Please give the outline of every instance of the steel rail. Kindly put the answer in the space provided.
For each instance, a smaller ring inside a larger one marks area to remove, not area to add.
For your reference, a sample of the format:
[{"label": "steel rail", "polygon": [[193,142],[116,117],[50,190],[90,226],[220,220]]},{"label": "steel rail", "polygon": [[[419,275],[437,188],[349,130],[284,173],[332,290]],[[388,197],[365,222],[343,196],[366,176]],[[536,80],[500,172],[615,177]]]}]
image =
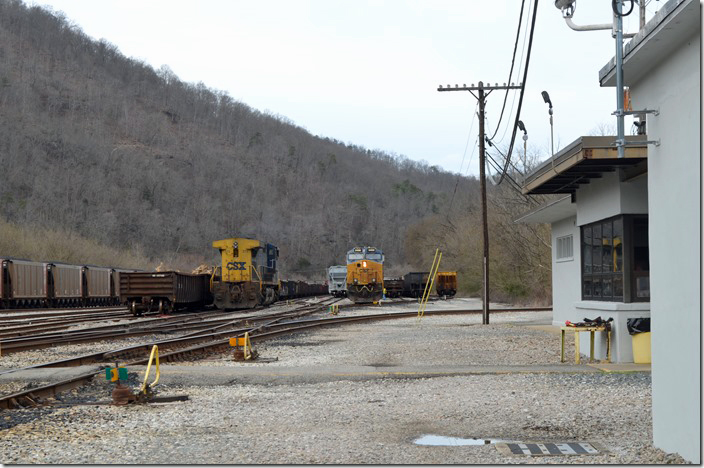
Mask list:
[{"label": "steel rail", "polygon": [[45,319],[16,322],[3,323],[2,332],[0,335],[0,339],[22,336],[28,336],[37,335],[54,331],[70,329],[72,326],[86,324],[105,322],[132,321],[136,321],[140,318],[124,313],[104,315],[97,316],[60,319]]},{"label": "steel rail", "polygon": [[[28,330],[41,330],[46,333],[34,334],[21,333],[22,329],[14,328],[5,333],[0,333],[0,341],[3,351],[7,354],[34,349],[46,348],[59,344],[70,344],[95,341],[114,338],[119,339],[148,334],[173,333],[189,329],[202,330],[223,323],[231,322],[232,311],[213,313],[209,310],[173,316],[153,318],[145,321],[139,321],[135,324],[132,320],[133,316],[126,317],[131,323],[111,324],[88,328],[72,330],[66,330],[67,326],[42,327],[42,325],[36,325]],[[233,321],[239,321],[256,315],[238,317]],[[280,303],[279,307],[285,305]],[[206,316],[203,312],[208,312]]]},{"label": "steel rail", "polygon": [[[82,309],[75,309],[71,308],[63,309],[43,309],[47,312],[26,313],[27,312],[33,310],[43,310],[41,309],[0,309],[0,320],[14,320],[40,318],[55,317],[62,317],[74,315],[91,314],[102,312],[117,311],[125,311],[128,309],[124,306],[108,306],[104,307],[94,307]],[[25,315],[14,315],[15,312],[25,313]]]}]

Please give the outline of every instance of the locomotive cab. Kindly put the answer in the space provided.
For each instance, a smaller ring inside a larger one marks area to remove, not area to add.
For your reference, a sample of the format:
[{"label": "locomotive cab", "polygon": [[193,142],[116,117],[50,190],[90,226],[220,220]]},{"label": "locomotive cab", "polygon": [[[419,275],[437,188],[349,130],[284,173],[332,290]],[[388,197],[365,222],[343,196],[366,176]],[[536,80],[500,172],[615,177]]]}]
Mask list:
[{"label": "locomotive cab", "polygon": [[369,303],[379,301],[383,295],[383,268],[384,256],[382,251],[374,247],[356,247],[347,252],[347,276],[346,280],[348,297],[355,303]]}]

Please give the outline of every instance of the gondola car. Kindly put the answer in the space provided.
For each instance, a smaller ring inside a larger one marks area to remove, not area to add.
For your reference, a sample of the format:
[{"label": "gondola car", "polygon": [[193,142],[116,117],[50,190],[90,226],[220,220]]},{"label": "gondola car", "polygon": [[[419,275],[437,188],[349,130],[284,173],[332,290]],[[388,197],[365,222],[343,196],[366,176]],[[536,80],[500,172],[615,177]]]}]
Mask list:
[{"label": "gondola car", "polygon": [[328,286],[323,283],[309,283],[301,281],[289,280],[281,280],[278,294],[279,300],[288,300],[305,297],[314,296],[328,295]]},{"label": "gondola car", "polygon": [[384,284],[385,294],[387,298],[397,298],[401,297],[403,290],[403,278],[384,278]]},{"label": "gondola car", "polygon": [[90,265],[83,268],[83,272],[85,284],[85,304],[91,306],[105,306],[111,304],[112,281],[113,269],[109,268],[94,266]]},{"label": "gondola car", "polygon": [[229,310],[250,308],[260,305],[268,305],[278,300],[279,292],[279,283],[277,265],[279,251],[276,246],[256,240],[244,238],[230,238],[212,242],[213,247],[219,249],[221,256],[221,266],[216,267],[212,277],[211,290],[214,297],[215,306],[220,309]]},{"label": "gondola car", "polygon": [[150,311],[157,311],[161,313],[171,312],[176,310],[204,306],[212,303],[212,297],[210,293],[210,274],[187,274],[171,271],[163,272],[122,272],[119,277],[120,285],[120,298],[122,303],[128,306],[133,315],[137,316]]},{"label": "gondola car", "polygon": [[374,247],[356,247],[347,252],[347,276],[346,280],[347,294],[348,298],[355,303],[370,303],[379,301],[383,295],[383,270],[384,256],[381,250]]},{"label": "gondola car", "polygon": [[52,297],[54,306],[61,307],[79,307],[85,305],[85,300],[86,282],[84,278],[86,274],[85,269],[83,266],[55,262],[50,264],[50,290],[53,291]]},{"label": "gondola car", "polygon": [[119,273],[128,270],[116,270],[111,268],[68,264],[60,262],[38,262],[4,257],[0,262],[0,308],[66,307],[78,307],[119,304]]},{"label": "gondola car", "polygon": [[50,304],[51,297],[50,282],[50,264],[43,262],[36,262],[25,260],[4,258],[0,260],[0,307],[44,307]]},{"label": "gondola car", "polygon": [[406,297],[418,298],[423,296],[428,282],[429,272],[410,272],[403,276],[404,284],[403,295]]}]

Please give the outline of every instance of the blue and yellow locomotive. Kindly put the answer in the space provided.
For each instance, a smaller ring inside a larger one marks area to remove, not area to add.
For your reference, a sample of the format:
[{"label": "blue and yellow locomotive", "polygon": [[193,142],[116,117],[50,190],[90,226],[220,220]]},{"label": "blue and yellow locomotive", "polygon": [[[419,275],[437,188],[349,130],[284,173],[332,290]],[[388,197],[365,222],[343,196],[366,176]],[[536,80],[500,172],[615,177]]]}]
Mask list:
[{"label": "blue and yellow locomotive", "polygon": [[273,245],[256,240],[243,238],[231,238],[213,242],[212,246],[220,250],[221,256],[221,266],[216,268],[211,279],[211,288],[216,308],[225,310],[251,308],[260,305],[268,305],[278,300],[279,290],[279,281],[277,269],[277,261],[279,254],[278,248]]},{"label": "blue and yellow locomotive", "polygon": [[348,298],[356,303],[369,303],[379,301],[383,295],[383,270],[384,256],[381,250],[374,247],[356,247],[347,252],[347,275],[346,279],[347,293]]}]

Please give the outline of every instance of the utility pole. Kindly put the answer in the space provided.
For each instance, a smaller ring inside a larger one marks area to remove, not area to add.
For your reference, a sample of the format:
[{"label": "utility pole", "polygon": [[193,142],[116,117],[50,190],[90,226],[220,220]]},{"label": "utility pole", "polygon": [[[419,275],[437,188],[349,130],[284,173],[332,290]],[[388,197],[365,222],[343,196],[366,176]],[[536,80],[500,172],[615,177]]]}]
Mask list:
[{"label": "utility pole", "polygon": [[[521,89],[522,86],[508,85],[499,86],[498,84],[485,86],[481,80],[475,88],[474,84],[468,87],[464,84],[462,88],[457,85],[453,88],[449,85],[445,88],[439,86],[438,91],[468,91],[478,100],[479,112],[479,160],[481,201],[482,207],[483,243],[483,290],[482,292],[483,314],[482,324],[489,324],[489,242],[487,212],[485,164],[486,157],[485,152],[485,131],[484,127],[486,98],[493,90],[502,89],[508,90],[513,89]],[[473,92],[477,91],[478,95]]]}]

